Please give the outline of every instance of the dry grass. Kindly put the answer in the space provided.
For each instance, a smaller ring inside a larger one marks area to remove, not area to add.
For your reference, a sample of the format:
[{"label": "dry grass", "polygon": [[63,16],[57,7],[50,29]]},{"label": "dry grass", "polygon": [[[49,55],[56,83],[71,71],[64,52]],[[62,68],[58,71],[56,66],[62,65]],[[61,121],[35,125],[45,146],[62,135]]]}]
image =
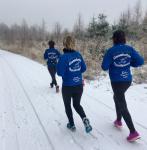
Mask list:
[{"label": "dry grass", "polygon": [[[101,71],[101,67],[102,57],[105,50],[106,49],[110,47],[111,47],[111,42],[107,42],[96,40],[89,40],[87,41],[77,41],[75,49],[80,51],[83,56],[85,61],[87,65],[87,70],[85,74],[84,75],[85,78],[89,80],[93,80],[97,78],[100,75]],[[45,64],[45,62],[43,58],[43,55],[46,48],[48,48],[47,42],[35,42],[31,43],[31,47],[30,45],[24,45],[24,47],[22,48],[20,43],[19,42],[12,44],[5,44],[1,42],[0,43],[0,48],[15,53],[25,56],[40,63]],[[139,69],[135,69],[133,70],[134,78],[134,82],[139,83],[147,82],[147,66],[145,66]],[[147,52],[146,54],[147,48],[147,44],[143,44],[143,42],[142,41],[135,43],[137,42],[128,42],[137,49],[139,49],[145,58],[146,61],[147,59]],[[58,42],[56,46],[56,48],[57,48],[62,52],[63,47],[62,42]]]}]

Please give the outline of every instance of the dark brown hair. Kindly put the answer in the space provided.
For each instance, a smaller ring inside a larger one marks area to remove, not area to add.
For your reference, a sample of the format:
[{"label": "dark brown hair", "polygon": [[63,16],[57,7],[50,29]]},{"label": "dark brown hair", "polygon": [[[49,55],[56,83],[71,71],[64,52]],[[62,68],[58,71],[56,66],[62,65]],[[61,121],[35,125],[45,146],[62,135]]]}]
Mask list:
[{"label": "dark brown hair", "polygon": [[51,41],[48,42],[48,44],[50,48],[54,48],[55,42],[51,40]]},{"label": "dark brown hair", "polygon": [[112,40],[113,38],[113,44],[125,44],[126,43],[126,39],[125,32],[121,30],[118,30],[114,32],[113,35]]}]

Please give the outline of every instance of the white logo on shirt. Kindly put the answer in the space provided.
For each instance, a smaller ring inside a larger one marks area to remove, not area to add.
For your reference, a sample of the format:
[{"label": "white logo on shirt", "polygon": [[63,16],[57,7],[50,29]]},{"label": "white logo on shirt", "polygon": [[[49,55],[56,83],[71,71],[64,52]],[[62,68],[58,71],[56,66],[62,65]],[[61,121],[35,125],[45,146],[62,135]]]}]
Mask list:
[{"label": "white logo on shirt", "polygon": [[77,58],[69,62],[69,71],[74,72],[80,71],[81,69],[81,64],[80,66],[81,61],[82,60]]},{"label": "white logo on shirt", "polygon": [[79,82],[80,80],[80,78],[78,77],[74,77],[73,80],[75,82]]},{"label": "white logo on shirt", "polygon": [[56,59],[57,57],[56,53],[52,52],[48,53],[48,58],[51,59]]},{"label": "white logo on shirt", "polygon": [[123,77],[123,78],[127,78],[129,74],[127,74],[129,73],[125,71],[121,71],[123,72],[119,75]]},{"label": "white logo on shirt", "polygon": [[131,56],[128,54],[120,54],[118,55],[117,55],[113,57],[114,61],[114,66],[119,67],[125,67],[130,65],[130,60]]}]

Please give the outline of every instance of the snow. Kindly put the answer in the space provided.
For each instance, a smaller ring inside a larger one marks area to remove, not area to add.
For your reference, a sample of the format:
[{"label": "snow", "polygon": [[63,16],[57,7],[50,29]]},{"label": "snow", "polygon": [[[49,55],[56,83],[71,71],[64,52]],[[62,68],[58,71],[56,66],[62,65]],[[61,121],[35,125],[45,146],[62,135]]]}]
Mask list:
[{"label": "snow", "polygon": [[[0,55],[0,126],[0,150],[73,150],[131,150],[129,149],[138,150],[147,150],[147,116],[146,118],[147,110],[147,84],[137,85],[133,84],[127,92],[126,94],[128,106],[135,124],[135,126],[141,135],[141,139],[133,143],[127,142],[126,137],[130,133],[124,122],[121,130],[116,129],[113,125],[113,121],[115,120],[115,112],[112,92],[109,80],[110,79],[102,77],[96,81],[86,82],[82,99],[82,104],[87,115],[90,120],[94,130],[89,134],[85,133],[83,124],[79,116],[74,112],[74,117],[77,129],[77,131],[73,133],[66,128],[67,119],[65,113],[61,92],[58,94],[55,93],[55,89],[49,89],[50,77],[46,67],[40,64],[21,56],[0,50]],[[58,83],[61,85],[61,80],[58,76]]]}]

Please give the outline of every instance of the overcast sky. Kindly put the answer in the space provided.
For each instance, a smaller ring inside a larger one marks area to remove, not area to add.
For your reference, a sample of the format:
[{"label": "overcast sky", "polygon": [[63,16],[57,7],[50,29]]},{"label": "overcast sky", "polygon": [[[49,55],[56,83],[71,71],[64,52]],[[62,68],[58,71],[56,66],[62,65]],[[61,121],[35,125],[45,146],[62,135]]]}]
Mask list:
[{"label": "overcast sky", "polygon": [[[120,15],[121,12],[125,10],[129,7],[131,8],[135,5],[138,0],[0,0],[0,22],[4,22],[8,24],[18,23],[19,24],[21,23],[23,18],[27,21],[29,25],[34,24],[41,24],[42,20],[43,19],[44,19],[48,28],[52,28],[55,22],[60,22],[63,28],[72,28],[79,13],[82,15],[84,22],[87,25],[93,15],[98,15],[96,14],[102,13],[106,14],[108,17],[108,21],[112,22],[115,20],[117,20]],[[141,0],[142,6],[144,11],[147,10],[147,0]]]}]

